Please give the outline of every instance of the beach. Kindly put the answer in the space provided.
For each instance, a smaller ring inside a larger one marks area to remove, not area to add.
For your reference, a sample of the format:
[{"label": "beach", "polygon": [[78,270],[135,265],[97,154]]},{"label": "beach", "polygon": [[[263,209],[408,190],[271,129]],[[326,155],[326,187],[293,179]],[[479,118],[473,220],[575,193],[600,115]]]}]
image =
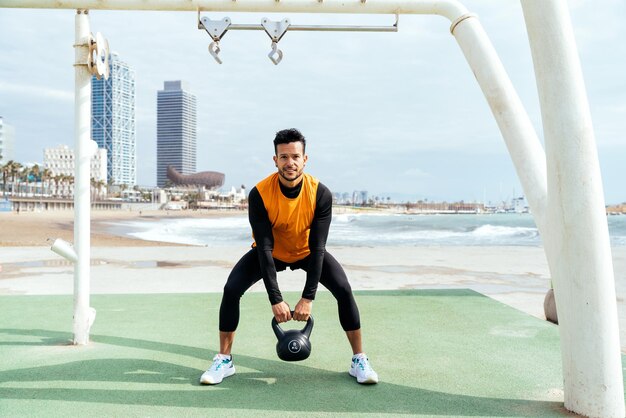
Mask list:
[{"label": "beach", "polygon": [[[73,211],[46,211],[44,212],[12,212],[0,213],[0,247],[49,246],[48,240],[58,238],[73,242],[73,233],[74,215]],[[170,218],[219,217],[233,216],[233,212],[206,211],[202,212],[190,211],[122,211],[101,210],[103,211],[91,211],[91,245],[99,247],[106,246],[120,246],[133,247],[160,246],[164,245],[171,246],[176,244],[154,241],[142,240],[110,233],[110,223],[134,220],[153,221],[157,222],[161,219]]]},{"label": "beach", "polygon": [[[354,290],[469,288],[536,317],[545,318],[543,311],[544,296],[550,287],[550,277],[543,249],[537,246],[374,246],[331,246],[327,248],[344,266]],[[157,222],[167,219],[196,217],[218,219],[243,216],[242,213],[220,212],[138,212],[92,212],[91,259],[91,294],[173,293],[194,293],[221,292],[231,268],[248,249],[250,245],[195,246],[143,240],[111,233],[112,224],[134,220]],[[73,265],[49,250],[48,238],[62,238],[72,242],[73,212],[0,213],[0,294],[44,295],[49,294],[71,294],[73,290]],[[616,275],[618,310],[621,324],[626,323],[626,309],[624,303],[626,276],[626,247],[613,247],[614,268]],[[288,271],[279,273],[279,284],[282,291],[301,291],[305,278],[304,271]],[[250,291],[265,292],[260,281]],[[621,340],[626,342],[626,331],[622,325]],[[297,300],[287,301],[294,306]]]}]

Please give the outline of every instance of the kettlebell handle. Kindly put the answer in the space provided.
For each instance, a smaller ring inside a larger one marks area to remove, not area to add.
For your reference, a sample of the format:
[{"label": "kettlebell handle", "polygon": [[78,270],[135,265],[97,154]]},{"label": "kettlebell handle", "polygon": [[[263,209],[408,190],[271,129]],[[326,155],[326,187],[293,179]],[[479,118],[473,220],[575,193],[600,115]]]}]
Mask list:
[{"label": "kettlebell handle", "polygon": [[[311,317],[310,315],[305,326],[301,331],[307,338],[310,337],[314,323],[312,315]],[[272,319],[272,328],[276,336],[279,340],[284,336],[284,332],[274,317]],[[294,311],[290,311],[292,316],[294,315]]]}]

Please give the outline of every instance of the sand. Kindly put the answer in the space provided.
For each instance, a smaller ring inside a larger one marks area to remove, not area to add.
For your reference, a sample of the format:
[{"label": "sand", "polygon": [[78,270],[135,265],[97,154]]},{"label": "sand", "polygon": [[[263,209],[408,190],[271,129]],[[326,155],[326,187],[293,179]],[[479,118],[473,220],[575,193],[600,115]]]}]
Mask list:
[{"label": "sand", "polygon": [[[70,211],[48,211],[46,212],[0,212],[0,247],[49,246],[49,239],[61,238],[73,243],[74,212]],[[148,241],[127,237],[117,236],[107,232],[109,222],[139,219],[143,221],[157,221],[162,218],[231,216],[243,212],[228,211],[107,211],[91,211],[91,246],[124,246],[128,247],[163,246],[176,246],[180,244],[165,243],[154,241]]]}]

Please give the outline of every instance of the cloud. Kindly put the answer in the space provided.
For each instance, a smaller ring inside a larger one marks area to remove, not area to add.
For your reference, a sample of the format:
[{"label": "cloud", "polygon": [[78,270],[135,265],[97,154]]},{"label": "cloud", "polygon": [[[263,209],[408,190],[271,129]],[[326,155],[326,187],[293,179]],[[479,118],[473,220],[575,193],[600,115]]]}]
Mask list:
[{"label": "cloud", "polygon": [[42,85],[24,84],[11,84],[0,81],[0,93],[4,93],[10,95],[14,94],[24,96],[30,96],[31,99],[49,99],[54,101],[69,102],[73,102],[74,98],[74,92],[72,91],[56,89]]},{"label": "cloud", "polygon": [[414,179],[416,178],[421,179],[425,179],[430,177],[432,176],[428,173],[418,168],[413,168],[406,170],[403,174],[408,177]]}]

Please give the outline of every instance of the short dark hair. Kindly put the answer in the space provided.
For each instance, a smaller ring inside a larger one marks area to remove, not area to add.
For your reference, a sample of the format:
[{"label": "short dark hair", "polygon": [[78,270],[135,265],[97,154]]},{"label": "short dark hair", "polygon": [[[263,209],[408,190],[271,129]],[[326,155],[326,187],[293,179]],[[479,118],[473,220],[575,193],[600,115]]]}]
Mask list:
[{"label": "short dark hair", "polygon": [[273,142],[275,149],[275,154],[277,154],[277,145],[282,144],[286,144],[294,142],[301,142],[303,147],[303,154],[306,147],[306,140],[300,131],[294,128],[278,131]]}]

